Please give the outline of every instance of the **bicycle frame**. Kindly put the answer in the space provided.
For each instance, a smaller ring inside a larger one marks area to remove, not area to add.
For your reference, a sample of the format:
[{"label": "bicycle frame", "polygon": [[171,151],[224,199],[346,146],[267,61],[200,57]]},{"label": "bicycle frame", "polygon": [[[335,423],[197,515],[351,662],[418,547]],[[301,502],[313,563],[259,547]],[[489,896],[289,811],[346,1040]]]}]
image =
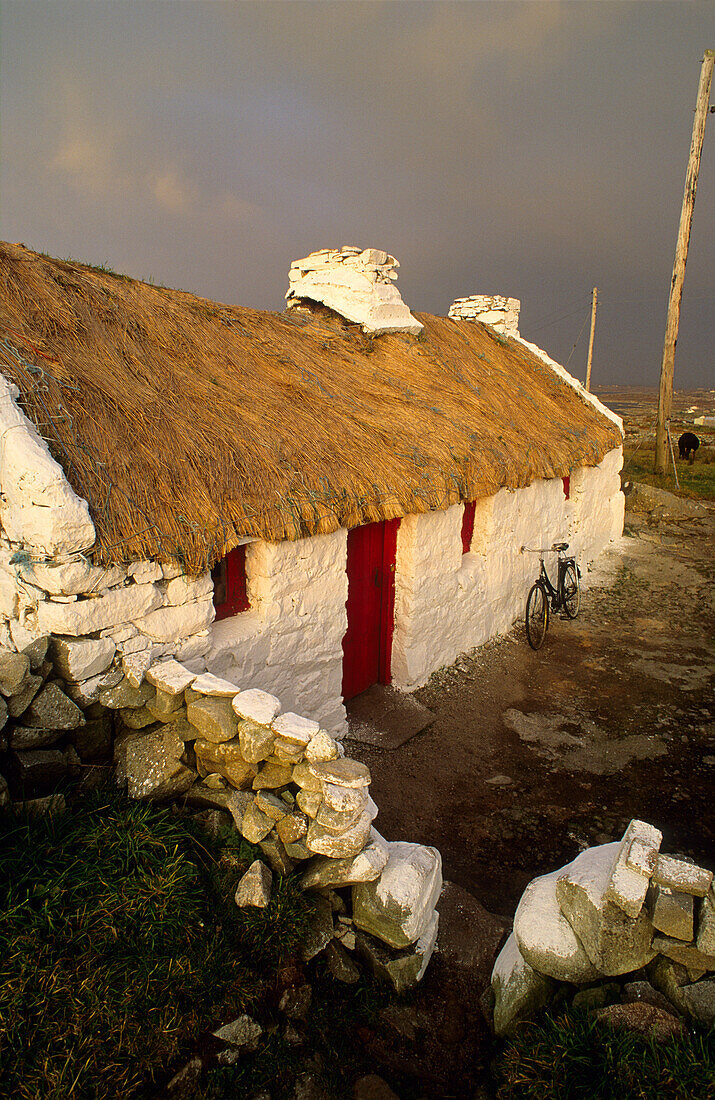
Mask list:
[{"label": "bicycle frame", "polygon": [[561,556],[562,552],[558,550],[557,575],[556,588],[552,583],[547,573],[542,552],[540,556],[540,570],[539,579],[544,585],[549,596],[551,610],[555,612],[562,608],[564,591],[563,579],[567,568],[570,563],[576,564],[574,557],[564,558]]}]

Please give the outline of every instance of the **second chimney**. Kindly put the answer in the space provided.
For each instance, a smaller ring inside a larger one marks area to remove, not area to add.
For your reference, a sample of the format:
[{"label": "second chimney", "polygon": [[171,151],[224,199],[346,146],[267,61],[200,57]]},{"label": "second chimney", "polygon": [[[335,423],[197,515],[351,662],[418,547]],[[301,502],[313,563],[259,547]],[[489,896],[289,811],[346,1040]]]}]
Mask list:
[{"label": "second chimney", "polygon": [[518,337],[519,333],[518,329],[520,306],[520,300],[496,295],[492,296],[484,295],[474,295],[456,299],[452,304],[448,312],[449,318],[477,321],[490,325],[497,331],[507,336]]}]

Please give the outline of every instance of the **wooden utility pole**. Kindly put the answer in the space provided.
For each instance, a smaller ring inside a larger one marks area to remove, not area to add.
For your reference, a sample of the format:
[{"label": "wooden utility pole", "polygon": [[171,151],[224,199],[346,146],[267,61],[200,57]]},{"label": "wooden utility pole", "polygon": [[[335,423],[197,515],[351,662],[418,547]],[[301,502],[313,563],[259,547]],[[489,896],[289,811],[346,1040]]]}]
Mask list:
[{"label": "wooden utility pole", "polygon": [[715,58],[715,50],[706,50],[703,60],[696,103],[692,136],[669,299],[662,359],[656,431],[655,472],[664,474],[667,466],[667,436],[666,425],[670,418],[672,403],[675,348],[678,334],[680,310],[699,168]]},{"label": "wooden utility pole", "polygon": [[594,287],[592,293],[592,302],[591,323],[587,363],[586,380],[585,387],[587,391],[590,391],[590,384],[592,361],[595,328],[595,324],[597,304],[597,287]]}]

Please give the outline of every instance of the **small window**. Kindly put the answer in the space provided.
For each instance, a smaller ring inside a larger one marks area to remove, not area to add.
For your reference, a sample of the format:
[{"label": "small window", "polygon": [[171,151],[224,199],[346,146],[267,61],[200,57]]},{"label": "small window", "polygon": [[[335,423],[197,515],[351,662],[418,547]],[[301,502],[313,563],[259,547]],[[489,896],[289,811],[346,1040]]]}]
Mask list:
[{"label": "small window", "polygon": [[563,488],[564,495],[566,500],[570,500],[570,476],[568,475],[562,478]]},{"label": "small window", "polygon": [[461,534],[463,554],[468,553],[470,549],[474,531],[476,501],[465,502]]},{"label": "small window", "polygon": [[214,604],[216,611],[216,620],[220,620],[237,614],[250,608],[247,592],[245,557],[246,546],[242,545],[233,550],[211,570],[214,587]]}]

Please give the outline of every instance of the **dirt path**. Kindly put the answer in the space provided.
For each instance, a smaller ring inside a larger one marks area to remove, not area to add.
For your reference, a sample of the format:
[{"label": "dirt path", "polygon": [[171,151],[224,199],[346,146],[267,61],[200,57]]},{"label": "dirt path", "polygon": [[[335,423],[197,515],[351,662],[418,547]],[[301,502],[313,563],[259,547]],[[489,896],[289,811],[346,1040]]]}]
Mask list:
[{"label": "dirt path", "polygon": [[350,740],[347,751],[372,766],[374,797],[381,810],[377,825],[386,835],[437,845],[443,854],[445,876],[469,890],[491,911],[511,916],[523,888],[533,876],[564,864],[582,847],[619,838],[631,817],[642,817],[664,830],[664,848],[710,862],[714,852],[715,726],[712,672],[715,643],[712,588],[715,509],[707,521],[653,529],[629,515],[630,536],[600,558],[575,622],[554,618],[542,651],[529,649],[522,626],[437,674],[416,697],[437,716],[432,726],[396,750],[384,750]]}]

